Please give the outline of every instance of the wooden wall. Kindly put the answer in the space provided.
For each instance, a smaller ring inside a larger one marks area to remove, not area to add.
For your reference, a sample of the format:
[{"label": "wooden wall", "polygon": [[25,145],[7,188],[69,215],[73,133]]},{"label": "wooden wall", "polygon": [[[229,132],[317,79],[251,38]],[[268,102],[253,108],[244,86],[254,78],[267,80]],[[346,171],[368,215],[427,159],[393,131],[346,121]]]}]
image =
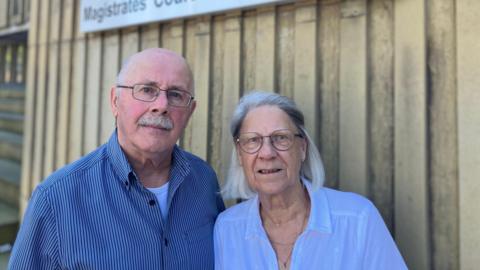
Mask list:
[{"label": "wooden wall", "polygon": [[480,18],[480,1],[469,0],[312,0],[151,24],[88,34],[77,32],[78,0],[48,0],[31,2],[28,60],[27,98],[23,160],[21,205],[24,209],[33,188],[52,171],[92,150],[108,138],[114,127],[109,105],[108,94],[122,61],[130,54],[144,48],[161,46],[185,55],[194,72],[198,106],[180,142],[183,147],[208,160],[223,181],[232,148],[228,125],[232,110],[241,95],[253,89],[275,91],[292,97],[304,111],[308,129],[315,139],[323,157],[327,174],[326,186],[362,193],[370,198],[379,209],[411,269],[473,269],[480,264],[478,249],[480,242],[480,207],[478,202],[480,165],[480,93],[478,89],[480,74]]}]

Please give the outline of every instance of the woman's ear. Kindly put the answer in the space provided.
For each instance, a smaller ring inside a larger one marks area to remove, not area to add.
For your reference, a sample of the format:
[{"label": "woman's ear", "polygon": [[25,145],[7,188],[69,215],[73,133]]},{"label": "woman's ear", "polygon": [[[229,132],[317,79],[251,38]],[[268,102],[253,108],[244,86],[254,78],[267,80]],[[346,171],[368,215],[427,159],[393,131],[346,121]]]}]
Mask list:
[{"label": "woman's ear", "polygon": [[306,139],[304,138],[302,139],[301,152],[302,154],[301,159],[302,157],[302,162],[304,162],[306,158],[308,148],[308,144]]},{"label": "woman's ear", "polygon": [[239,165],[243,167],[241,155],[241,150],[238,145],[239,144],[235,144],[235,149],[238,161],[239,161]]}]

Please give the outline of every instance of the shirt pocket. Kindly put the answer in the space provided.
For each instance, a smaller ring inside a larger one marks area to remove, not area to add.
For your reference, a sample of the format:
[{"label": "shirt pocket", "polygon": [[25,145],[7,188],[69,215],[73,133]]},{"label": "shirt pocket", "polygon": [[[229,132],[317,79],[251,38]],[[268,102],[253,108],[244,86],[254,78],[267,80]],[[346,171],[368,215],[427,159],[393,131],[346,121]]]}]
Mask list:
[{"label": "shirt pocket", "polygon": [[191,269],[203,269],[207,270],[210,269],[214,269],[214,261],[213,238],[213,229],[214,223],[210,222],[208,223],[192,229],[186,232],[186,239],[189,252],[189,257],[190,261]]},{"label": "shirt pocket", "polygon": [[213,241],[213,228],[214,224],[213,222],[209,222],[196,228],[190,229],[190,230],[186,232],[186,238],[189,243],[195,243],[200,241],[207,240]]}]

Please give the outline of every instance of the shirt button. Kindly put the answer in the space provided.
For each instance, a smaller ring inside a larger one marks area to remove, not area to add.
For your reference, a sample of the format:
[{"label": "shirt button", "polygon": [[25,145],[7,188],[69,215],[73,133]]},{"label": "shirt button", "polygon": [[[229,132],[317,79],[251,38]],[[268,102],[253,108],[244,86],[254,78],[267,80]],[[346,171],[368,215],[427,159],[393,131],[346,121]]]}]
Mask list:
[{"label": "shirt button", "polygon": [[150,199],[148,203],[150,203],[148,204],[152,206],[155,205],[155,200],[151,199],[151,201]]}]

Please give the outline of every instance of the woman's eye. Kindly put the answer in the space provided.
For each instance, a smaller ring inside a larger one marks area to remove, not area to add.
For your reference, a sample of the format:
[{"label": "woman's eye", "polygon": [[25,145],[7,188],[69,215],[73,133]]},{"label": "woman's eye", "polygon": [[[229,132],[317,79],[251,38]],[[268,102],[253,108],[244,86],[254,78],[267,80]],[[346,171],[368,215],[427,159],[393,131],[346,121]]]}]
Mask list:
[{"label": "woman's eye", "polygon": [[283,141],[288,140],[288,136],[281,134],[277,134],[273,136],[272,135],[272,140],[275,141]]},{"label": "woman's eye", "polygon": [[245,144],[256,144],[260,141],[260,137],[250,137],[252,138],[248,138],[245,140]]}]

